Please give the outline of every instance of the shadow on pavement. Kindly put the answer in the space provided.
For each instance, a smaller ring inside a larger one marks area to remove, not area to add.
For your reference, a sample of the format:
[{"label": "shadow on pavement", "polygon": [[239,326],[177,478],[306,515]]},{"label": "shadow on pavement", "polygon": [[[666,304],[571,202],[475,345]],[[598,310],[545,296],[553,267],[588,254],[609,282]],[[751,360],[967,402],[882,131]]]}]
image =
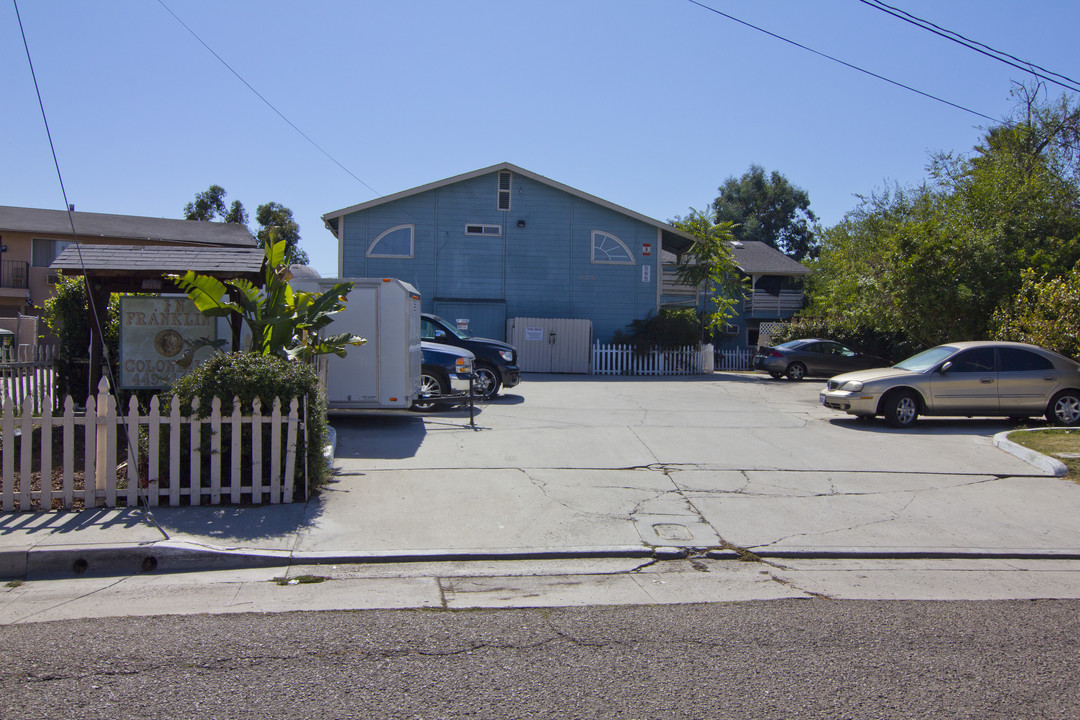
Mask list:
[{"label": "shadow on pavement", "polygon": [[239,507],[233,506],[158,508],[153,513],[157,523],[171,537],[175,535],[189,535],[206,537],[218,542],[238,541],[247,542],[292,536],[324,512],[322,501],[314,499],[307,503],[301,502],[280,505]]},{"label": "shadow on pavement", "polygon": [[1043,427],[1045,423],[1037,421],[1018,423],[998,418],[994,419],[973,419],[950,417],[920,417],[913,428],[897,429],[889,427],[883,419],[862,420],[849,416],[828,419],[831,425],[857,431],[888,434],[919,435],[933,435],[978,436],[991,437],[1000,432],[1030,427]]},{"label": "shadow on pavement", "polygon": [[39,533],[60,534],[95,528],[106,529],[135,527],[147,522],[146,514],[142,509],[134,508],[128,509],[103,509],[73,512],[35,512],[31,513],[13,512],[0,514],[0,535],[15,533]]}]

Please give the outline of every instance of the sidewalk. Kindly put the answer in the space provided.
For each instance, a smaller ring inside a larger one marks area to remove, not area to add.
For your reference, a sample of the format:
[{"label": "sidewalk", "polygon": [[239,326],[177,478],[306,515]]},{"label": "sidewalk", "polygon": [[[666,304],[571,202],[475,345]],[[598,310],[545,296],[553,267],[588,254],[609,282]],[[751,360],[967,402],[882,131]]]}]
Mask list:
[{"label": "sidewalk", "polygon": [[702,382],[616,381],[546,376],[483,408],[474,430],[463,412],[338,419],[337,479],[310,502],[275,506],[89,510],[77,513],[0,513],[0,578],[14,578],[249,568],[297,565],[480,559],[669,558],[703,555],[713,558],[972,558],[1080,559],[1080,528],[1075,521],[1080,488],[993,446],[995,424],[976,421],[925,423],[918,432],[892,432],[839,421],[812,402],[817,383],[783,384],[717,378]]}]

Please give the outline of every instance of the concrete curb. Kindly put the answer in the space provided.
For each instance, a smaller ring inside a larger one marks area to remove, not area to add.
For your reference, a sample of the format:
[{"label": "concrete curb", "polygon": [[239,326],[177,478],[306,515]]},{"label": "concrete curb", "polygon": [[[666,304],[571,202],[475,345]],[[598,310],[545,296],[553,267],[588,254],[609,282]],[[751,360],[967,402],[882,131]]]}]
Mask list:
[{"label": "concrete curb", "polygon": [[945,548],[873,548],[839,547],[826,549],[804,548],[750,548],[743,554],[730,549],[707,548],[624,546],[570,547],[509,550],[476,549],[352,552],[295,552],[284,550],[231,549],[180,541],[162,541],[153,543],[80,546],[37,547],[26,550],[11,550],[0,553],[0,577],[7,579],[45,579],[84,576],[117,576],[322,565],[439,563],[448,562],[598,559],[639,559],[645,562],[682,559],[693,556],[727,560],[783,559],[890,560],[934,559],[943,560],[1007,559],[1020,560],[1080,560],[1080,548],[1033,549]]},{"label": "concrete curb", "polygon": [[668,560],[686,557],[690,550],[680,547],[613,546],[545,548],[510,550],[472,549],[352,552],[299,552],[295,551],[222,548],[181,541],[162,541],[153,543],[82,546],[50,546],[0,552],[0,578],[39,579],[79,576],[116,576],[149,573],[187,572],[339,564],[379,564],[437,562],[539,560],[619,558],[649,560]]},{"label": "concrete curb", "polygon": [[1013,430],[997,433],[993,439],[994,445],[1037,468],[1057,477],[1062,477],[1068,474],[1068,467],[1061,462],[1011,441],[1008,437],[1013,432],[1029,432],[1033,430]]}]

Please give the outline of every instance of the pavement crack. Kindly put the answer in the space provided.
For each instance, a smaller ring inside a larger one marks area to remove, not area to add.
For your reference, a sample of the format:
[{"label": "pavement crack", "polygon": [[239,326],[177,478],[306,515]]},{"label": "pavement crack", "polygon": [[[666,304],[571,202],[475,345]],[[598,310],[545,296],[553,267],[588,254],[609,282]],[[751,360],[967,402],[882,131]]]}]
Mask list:
[{"label": "pavement crack", "polygon": [[901,516],[915,500],[919,493],[912,493],[907,502],[893,512],[887,517],[845,527],[815,532],[796,533],[778,538],[770,542],[752,546],[757,550],[765,549],[794,538],[807,537],[822,537],[837,533],[853,531],[881,524],[897,521]]}]

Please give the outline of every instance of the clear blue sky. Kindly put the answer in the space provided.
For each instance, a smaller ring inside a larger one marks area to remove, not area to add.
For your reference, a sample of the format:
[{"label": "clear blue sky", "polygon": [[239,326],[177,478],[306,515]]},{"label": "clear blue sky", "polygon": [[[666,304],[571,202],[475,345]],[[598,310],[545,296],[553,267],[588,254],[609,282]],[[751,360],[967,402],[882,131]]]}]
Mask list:
[{"label": "clear blue sky", "polygon": [[[19,6],[70,202],[79,210],[176,218],[196,193],[218,183],[250,210],[272,199],[293,209],[313,265],[325,275],[336,274],[336,241],[319,219],[324,213],[505,160],[662,221],[708,205],[725,177],[741,175],[753,162],[782,173],[808,191],[819,220],[830,226],[856,205],[856,198],[894,181],[906,184],[923,179],[930,151],[968,152],[989,121],[875,79],[752,30],[684,0],[508,0],[284,1],[165,0],[165,4],[287,118],[363,182],[358,182],[304,139],[238,80],[156,0],[20,0]],[[848,62],[997,119],[1011,111],[1010,83],[1025,74],[907,24],[855,0],[701,0],[704,4]],[[1080,78],[1075,41],[1080,5],[1076,0],[891,0],[894,6],[1064,75]],[[0,0],[0,75],[2,79],[0,204],[46,208],[64,207],[12,1]]]}]

